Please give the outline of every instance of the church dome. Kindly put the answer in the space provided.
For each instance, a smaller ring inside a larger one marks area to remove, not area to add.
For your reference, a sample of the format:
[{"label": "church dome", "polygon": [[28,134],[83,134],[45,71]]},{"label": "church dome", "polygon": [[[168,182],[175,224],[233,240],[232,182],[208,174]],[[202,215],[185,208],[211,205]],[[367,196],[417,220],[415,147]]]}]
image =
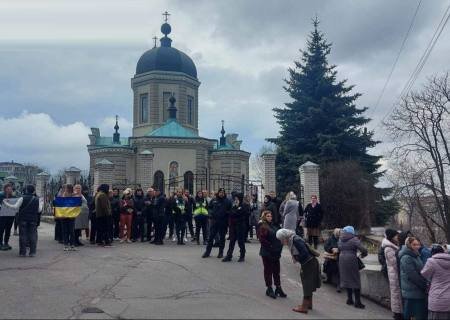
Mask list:
[{"label": "church dome", "polygon": [[136,67],[136,75],[146,73],[152,71],[167,71],[184,73],[194,78],[197,78],[197,72],[195,64],[190,57],[181,51],[171,47],[172,40],[167,35],[171,32],[171,28],[168,23],[164,23],[161,27],[161,31],[165,36],[160,39],[161,47],[155,47],[145,52],[140,58]]}]

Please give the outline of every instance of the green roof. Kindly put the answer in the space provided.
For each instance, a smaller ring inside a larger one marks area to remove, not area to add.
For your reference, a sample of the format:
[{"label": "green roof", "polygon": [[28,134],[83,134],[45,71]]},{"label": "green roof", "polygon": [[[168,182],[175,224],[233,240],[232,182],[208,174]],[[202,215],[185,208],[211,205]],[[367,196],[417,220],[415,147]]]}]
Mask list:
[{"label": "green roof", "polygon": [[167,137],[188,138],[199,138],[198,134],[194,131],[184,127],[177,122],[177,121],[173,119],[169,119],[164,125],[145,135],[147,136],[158,137]]},{"label": "green roof", "polygon": [[96,137],[96,146],[129,146],[129,140],[127,137],[123,138],[121,136],[120,140],[120,144],[114,144],[113,142],[113,138],[111,137]]},{"label": "green roof", "polygon": [[226,144],[222,146],[223,145],[217,145],[215,148],[215,150],[219,151],[220,150],[235,150],[235,149],[231,144],[227,143]]}]

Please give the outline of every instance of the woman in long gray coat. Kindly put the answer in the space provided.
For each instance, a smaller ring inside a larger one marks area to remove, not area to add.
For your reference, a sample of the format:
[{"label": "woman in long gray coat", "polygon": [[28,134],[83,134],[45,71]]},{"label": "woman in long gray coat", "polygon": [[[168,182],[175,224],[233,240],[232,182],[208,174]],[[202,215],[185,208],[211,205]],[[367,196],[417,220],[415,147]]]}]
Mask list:
[{"label": "woman in long gray coat", "polygon": [[82,203],[81,210],[80,214],[76,217],[75,222],[75,245],[78,246],[83,246],[83,243],[81,243],[80,238],[82,235],[82,230],[89,229],[89,211],[88,204],[86,199],[83,195],[82,193],[82,189],[81,185],[78,184],[74,186],[74,196],[77,196],[82,198]]},{"label": "woman in long gray coat", "polygon": [[299,218],[299,201],[296,200],[296,198],[295,193],[291,198],[285,202],[283,213],[284,220],[283,224],[283,228],[291,230],[295,232]]},{"label": "woman in long gray coat", "polygon": [[[361,292],[361,283],[359,271],[359,266],[357,252],[361,251],[361,257],[365,257],[368,253],[366,248],[361,243],[359,239],[355,235],[355,229],[351,226],[345,226],[342,230],[338,246],[339,252],[339,267],[341,287],[346,288],[348,297],[347,302],[348,305],[353,305],[357,308],[364,309],[365,307],[361,302],[360,296]],[[355,296],[355,302],[353,299],[353,291]]]}]

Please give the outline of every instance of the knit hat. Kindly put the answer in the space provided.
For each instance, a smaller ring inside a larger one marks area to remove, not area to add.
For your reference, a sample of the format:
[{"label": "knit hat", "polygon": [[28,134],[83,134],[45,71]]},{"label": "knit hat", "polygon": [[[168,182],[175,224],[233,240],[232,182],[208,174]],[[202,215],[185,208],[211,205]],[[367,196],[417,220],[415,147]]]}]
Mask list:
[{"label": "knit hat", "polygon": [[393,229],[387,229],[386,228],[385,233],[387,240],[388,240],[392,242],[392,240],[395,236],[399,234],[398,231],[397,231]]},{"label": "knit hat", "polygon": [[354,235],[355,235],[355,231],[353,226],[347,226],[342,229],[342,230],[347,233]]}]

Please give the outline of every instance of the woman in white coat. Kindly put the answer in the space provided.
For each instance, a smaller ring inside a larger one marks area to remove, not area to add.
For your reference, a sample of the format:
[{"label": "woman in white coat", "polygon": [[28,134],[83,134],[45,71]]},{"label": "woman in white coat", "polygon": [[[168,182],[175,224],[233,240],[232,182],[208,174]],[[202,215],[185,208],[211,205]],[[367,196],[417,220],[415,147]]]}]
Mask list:
[{"label": "woman in white coat", "polygon": [[398,240],[399,233],[392,229],[386,229],[385,233],[386,237],[382,240],[382,247],[384,251],[386,261],[388,277],[389,281],[390,293],[391,310],[393,313],[395,319],[402,320],[402,299],[400,285],[398,265],[396,256],[399,249],[399,245]]}]

